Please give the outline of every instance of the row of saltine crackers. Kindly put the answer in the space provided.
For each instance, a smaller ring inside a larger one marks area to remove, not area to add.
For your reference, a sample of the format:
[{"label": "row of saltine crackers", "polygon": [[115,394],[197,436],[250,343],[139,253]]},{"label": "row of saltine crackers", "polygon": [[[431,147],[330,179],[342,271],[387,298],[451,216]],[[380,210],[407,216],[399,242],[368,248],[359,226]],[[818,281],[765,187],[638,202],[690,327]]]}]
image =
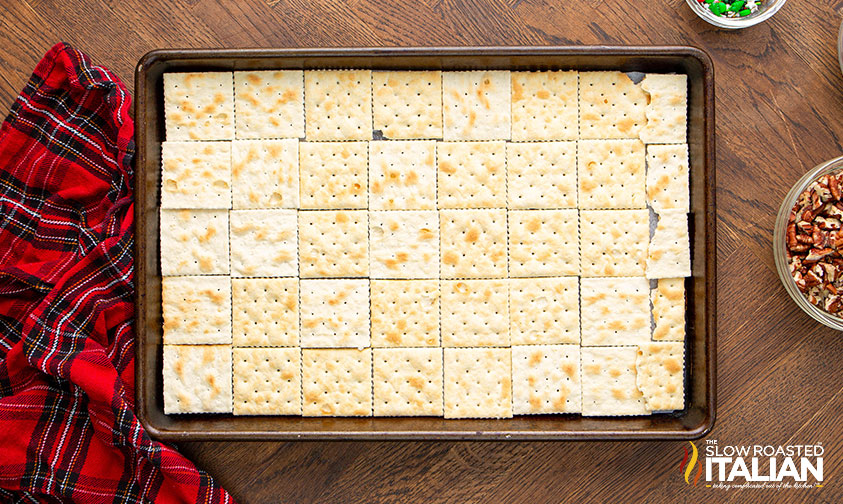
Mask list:
[{"label": "row of saltine crackers", "polygon": [[502,347],[535,344],[580,344],[584,346],[623,346],[662,340],[684,340],[685,305],[683,278],[660,279],[652,290],[645,278],[584,278],[578,281],[577,277],[494,280],[385,280],[327,279],[299,280],[294,278],[242,279],[214,276],[210,277],[166,277],[162,280],[163,340],[165,344],[221,344],[239,346],[334,348],[394,347]]},{"label": "row of saltine crackers", "polygon": [[215,209],[256,209],[279,208],[323,209],[418,210],[477,208],[544,209],[576,208],[587,209],[640,209],[649,205],[655,210],[688,210],[688,150],[686,144],[647,145],[636,139],[523,142],[515,143],[500,141],[469,142],[399,141],[303,142],[293,139],[202,142],[167,141],[162,144],[161,208],[175,209],[202,208]]},{"label": "row of saltine crackers", "polygon": [[684,345],[679,342],[659,342],[627,347],[579,347],[575,345],[516,346],[511,348],[413,348],[365,349],[233,348],[225,346],[164,346],[164,394],[165,414],[208,412],[241,415],[370,416],[443,416],[447,418],[504,418],[522,414],[581,413],[586,416],[643,415],[684,408]]},{"label": "row of saltine crackers", "polygon": [[690,247],[687,215],[679,209],[659,213],[654,235],[650,238],[651,216],[648,210],[528,210],[476,209],[429,211],[299,211],[288,209],[264,210],[162,210],[160,215],[161,233],[161,269],[164,276],[191,275],[230,275],[234,277],[295,277],[308,278],[447,279],[563,276],[672,278],[690,275]]},{"label": "row of saltine crackers", "polygon": [[164,73],[166,139],[171,140],[213,140],[267,138],[306,138],[310,140],[369,140],[377,134],[387,139],[508,140],[518,141],[623,138],[639,138],[648,143],[685,143],[687,80],[685,75],[648,74],[638,85],[622,72],[578,72],[574,71],[518,72],[488,70],[459,72],[340,70],[278,70],[270,71],[183,73]]}]

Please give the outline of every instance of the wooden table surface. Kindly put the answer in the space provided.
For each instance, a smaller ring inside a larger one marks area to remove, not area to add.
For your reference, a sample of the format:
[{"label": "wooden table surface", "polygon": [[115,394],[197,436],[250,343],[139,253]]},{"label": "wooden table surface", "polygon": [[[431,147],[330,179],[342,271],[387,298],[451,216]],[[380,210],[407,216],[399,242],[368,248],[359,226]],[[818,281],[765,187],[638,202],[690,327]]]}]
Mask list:
[{"label": "wooden table surface", "polygon": [[790,301],[776,276],[771,248],[773,221],[782,198],[795,180],[814,165],[843,153],[843,84],[835,46],[843,0],[790,0],[774,18],[758,26],[732,33],[718,30],[697,18],[683,1],[599,0],[562,1],[520,0],[475,1],[441,0],[402,1],[388,0],[245,0],[227,5],[197,0],[105,0],[97,3],[74,0],[5,0],[0,11],[0,110],[7,110],[43,53],[56,42],[66,40],[112,70],[131,88],[135,64],[148,49],[168,47],[282,47],[452,45],[685,44],[704,48],[715,61],[717,107],[718,338],[719,400],[716,427],[708,437],[722,444],[824,444],[824,488],[808,490],[721,490],[687,487],[679,472],[683,442],[522,443],[414,442],[183,443],[179,448],[222,483],[241,502],[600,502],[747,502],[755,500],[837,502],[843,501],[843,442],[843,337],[814,322]]}]

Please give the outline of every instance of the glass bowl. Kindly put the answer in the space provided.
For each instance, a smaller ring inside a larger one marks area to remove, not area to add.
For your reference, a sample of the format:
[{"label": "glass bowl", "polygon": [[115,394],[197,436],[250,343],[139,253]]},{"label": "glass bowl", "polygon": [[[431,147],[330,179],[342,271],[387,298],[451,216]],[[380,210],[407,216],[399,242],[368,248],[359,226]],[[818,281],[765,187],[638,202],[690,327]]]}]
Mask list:
[{"label": "glass bowl", "polygon": [[757,12],[741,18],[737,17],[733,18],[721,17],[713,14],[708,8],[708,4],[701,3],[697,0],[686,0],[687,3],[698,16],[713,25],[727,29],[739,29],[749,27],[760,23],[771,17],[785,4],[786,0],[766,0],[759,8]]},{"label": "glass bowl", "polygon": [[837,46],[838,52],[838,60],[842,73],[843,71],[843,22],[841,22],[840,31],[839,29]]},{"label": "glass bowl", "polygon": [[806,173],[790,190],[782,203],[776,219],[773,240],[773,252],[777,273],[785,289],[797,305],[810,316],[817,321],[829,327],[839,330],[843,330],[843,318],[832,315],[822,310],[810,303],[798,288],[790,272],[787,256],[786,241],[786,232],[790,213],[794,206],[800,194],[807,189],[809,185],[817,179],[825,175],[843,170],[843,155],[821,164]]}]

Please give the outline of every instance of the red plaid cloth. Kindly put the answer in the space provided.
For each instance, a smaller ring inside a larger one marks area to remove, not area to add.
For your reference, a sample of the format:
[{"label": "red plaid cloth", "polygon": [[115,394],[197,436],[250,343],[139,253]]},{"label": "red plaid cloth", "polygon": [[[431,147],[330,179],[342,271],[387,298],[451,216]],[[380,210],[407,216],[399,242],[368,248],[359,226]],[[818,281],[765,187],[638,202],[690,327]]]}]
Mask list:
[{"label": "red plaid cloth", "polygon": [[0,129],[0,499],[27,502],[231,502],[231,497],[206,474],[170,447],[151,440],[134,414],[133,249],[133,180],[134,128],[130,113],[131,99],[123,83],[106,69],[91,65],[87,56],[61,43],[46,53]]}]

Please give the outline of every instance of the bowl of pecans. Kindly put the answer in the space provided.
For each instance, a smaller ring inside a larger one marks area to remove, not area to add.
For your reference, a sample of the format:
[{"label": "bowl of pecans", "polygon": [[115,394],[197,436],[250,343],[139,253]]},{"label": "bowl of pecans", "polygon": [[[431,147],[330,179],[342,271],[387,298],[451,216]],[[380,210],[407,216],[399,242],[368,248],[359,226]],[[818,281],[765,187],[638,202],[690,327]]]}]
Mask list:
[{"label": "bowl of pecans", "polygon": [[777,216],[774,233],[774,257],[779,276],[788,293],[800,307],[814,319],[832,328],[843,330],[843,157],[839,157],[819,165],[807,173],[794,185],[785,198]]},{"label": "bowl of pecans", "polygon": [[686,0],[691,9],[701,18],[713,25],[727,29],[739,29],[755,25],[764,21],[772,16],[785,4],[786,0]]}]

